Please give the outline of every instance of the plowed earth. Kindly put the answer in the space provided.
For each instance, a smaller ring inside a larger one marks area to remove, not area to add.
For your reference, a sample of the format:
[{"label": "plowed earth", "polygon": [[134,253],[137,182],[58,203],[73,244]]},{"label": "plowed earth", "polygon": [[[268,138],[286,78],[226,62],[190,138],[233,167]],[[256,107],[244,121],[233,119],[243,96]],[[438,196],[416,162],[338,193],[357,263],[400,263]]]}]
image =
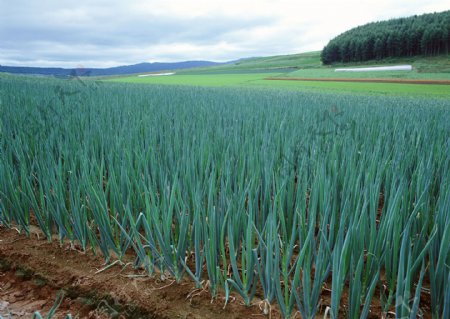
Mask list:
[{"label": "plowed earth", "polygon": [[[65,293],[61,304],[53,318],[63,318],[70,313],[73,318],[187,318],[191,319],[198,318],[231,319],[236,318],[282,318],[276,305],[266,309],[268,314],[263,313],[262,293],[258,292],[250,307],[243,306],[242,298],[232,293],[228,303],[225,308],[223,292],[213,301],[207,289],[195,289],[194,283],[187,278],[179,284],[169,277],[162,281],[159,275],[151,277],[142,270],[137,270],[132,267],[133,255],[122,263],[116,262],[106,266],[103,258],[99,253],[95,256],[92,251],[81,252],[68,243],[61,244],[58,240],[48,241],[35,229],[29,238],[13,229],[8,229],[0,225],[0,315],[6,318],[32,318],[33,312],[37,310],[45,318],[60,293]],[[323,286],[318,318],[322,318],[326,308],[331,302],[331,281]],[[380,292],[377,288],[368,318],[380,318],[381,308],[378,298]],[[429,296],[422,295],[421,308],[425,318],[430,318]],[[345,316],[348,297],[344,288],[341,304],[340,316]],[[392,311],[384,318],[394,318]],[[298,313],[292,318],[300,318]]]},{"label": "plowed earth", "polygon": [[[69,313],[75,318],[200,318],[213,318],[217,319],[234,318],[264,318],[257,301],[250,307],[241,306],[241,299],[233,296],[225,308],[223,295],[212,301],[208,291],[196,290],[193,282],[187,280],[178,284],[169,278],[162,282],[160,276],[150,277],[142,271],[134,270],[131,264],[117,264],[105,269],[104,258],[89,251],[84,253],[73,249],[69,243],[61,245],[57,240],[50,242],[33,234],[29,238],[15,230],[0,227],[0,315],[7,319],[9,314],[14,318],[30,318],[37,309],[44,317],[53,305],[59,293],[64,292],[65,297],[54,318],[63,318]],[[279,317],[274,311],[272,318]]]}]

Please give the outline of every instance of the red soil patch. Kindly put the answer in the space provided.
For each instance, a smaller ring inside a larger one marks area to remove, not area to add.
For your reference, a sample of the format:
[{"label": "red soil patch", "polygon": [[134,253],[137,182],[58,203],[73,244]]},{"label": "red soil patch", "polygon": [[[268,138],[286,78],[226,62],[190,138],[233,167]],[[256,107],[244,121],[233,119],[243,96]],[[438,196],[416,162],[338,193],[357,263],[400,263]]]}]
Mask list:
[{"label": "red soil patch", "polygon": [[299,78],[291,77],[293,78],[283,77],[268,77],[263,80],[271,80],[294,81],[311,81],[334,82],[350,82],[373,83],[386,83],[409,84],[433,84],[450,85],[450,80],[428,80],[422,79],[424,80],[406,79],[381,79],[373,78],[375,79],[367,78]]},{"label": "red soil patch", "polygon": [[[105,269],[104,259],[99,253],[95,257],[91,251],[83,253],[73,249],[69,243],[60,244],[57,240],[50,242],[33,234],[31,238],[18,234],[16,230],[6,229],[0,225],[0,315],[12,314],[14,318],[31,318],[33,312],[37,310],[46,315],[62,289],[65,293],[65,297],[54,318],[63,318],[69,313],[75,318],[190,318],[212,318],[216,319],[235,318],[270,318],[262,313],[262,294],[259,290],[250,307],[243,306],[241,297],[233,294],[225,308],[222,292],[217,299],[212,300],[208,291],[196,290],[193,282],[186,277],[181,283],[176,283],[170,278],[161,283],[158,276],[150,277],[142,270],[134,270],[130,264],[122,265],[117,264]],[[322,289],[318,318],[322,318],[326,308],[331,302],[331,277]],[[380,291],[377,287],[372,303],[369,318],[379,318],[381,314]],[[421,307],[426,318],[431,318],[429,300],[429,296],[423,294],[421,300]],[[344,316],[347,311],[348,295],[346,286],[342,295],[340,315]],[[271,307],[271,318],[276,319],[282,318],[276,304]],[[124,263],[133,261],[132,253]],[[380,203],[385,198],[380,195]]]},{"label": "red soil patch", "polygon": [[[45,317],[56,300],[58,293],[55,288],[46,284],[46,280],[38,276],[33,276],[29,273],[20,269],[16,270],[8,269],[8,264],[3,264],[0,280],[0,315],[6,318],[31,318],[36,310],[39,310],[40,314]],[[93,307],[85,303],[82,298],[78,298],[64,297],[58,309],[53,318],[63,318],[69,313],[75,313],[84,318],[109,318],[109,317],[96,311]]]},{"label": "red soil patch", "polygon": [[[38,310],[42,315],[46,315],[54,303],[58,292],[63,289],[66,296],[55,318],[62,318],[69,313],[74,317],[83,318],[210,318],[218,319],[264,317],[258,305],[258,299],[254,298],[254,306],[246,307],[241,304],[241,298],[234,295],[225,308],[223,295],[212,301],[209,292],[195,291],[194,283],[188,279],[178,284],[169,279],[162,283],[157,276],[153,277],[145,276],[133,278],[129,276],[144,275],[143,271],[134,270],[131,265],[124,267],[117,264],[99,273],[95,273],[105,267],[103,257],[94,255],[90,252],[84,253],[71,249],[69,243],[60,245],[58,241],[49,242],[45,239],[29,238],[12,230],[0,227],[0,315],[6,315],[11,311],[16,314],[12,318],[31,318],[34,311]],[[272,318],[282,318],[274,308]],[[186,298],[192,294],[193,298]]]}]

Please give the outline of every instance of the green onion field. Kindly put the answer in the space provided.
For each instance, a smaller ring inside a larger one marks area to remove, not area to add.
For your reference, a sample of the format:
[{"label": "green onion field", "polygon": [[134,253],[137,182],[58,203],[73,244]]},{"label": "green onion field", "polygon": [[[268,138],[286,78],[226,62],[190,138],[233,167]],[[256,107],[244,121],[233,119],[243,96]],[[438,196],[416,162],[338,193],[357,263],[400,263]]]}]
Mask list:
[{"label": "green onion field", "polygon": [[[227,304],[232,294],[238,296],[243,307],[251,305],[257,295],[266,313],[272,306],[284,318],[303,317],[357,318],[380,317],[392,312],[398,318],[450,318],[450,103],[448,86],[429,86],[421,93],[418,85],[390,93],[396,86],[385,84],[381,94],[367,94],[370,83],[358,91],[355,83],[333,83],[349,87],[345,90],[299,88],[297,83],[260,80],[269,74],[224,75],[216,82],[219,75],[181,75],[153,78],[137,78],[131,83],[109,81],[45,79],[10,76],[0,77],[0,223],[29,234],[30,224],[38,226],[49,240],[69,241],[88,253],[99,252],[108,264],[132,256],[134,267],[144,269],[149,276],[190,282],[198,288],[207,288],[212,299],[223,296],[222,304]],[[322,307],[321,298],[328,292],[330,303]]]}]

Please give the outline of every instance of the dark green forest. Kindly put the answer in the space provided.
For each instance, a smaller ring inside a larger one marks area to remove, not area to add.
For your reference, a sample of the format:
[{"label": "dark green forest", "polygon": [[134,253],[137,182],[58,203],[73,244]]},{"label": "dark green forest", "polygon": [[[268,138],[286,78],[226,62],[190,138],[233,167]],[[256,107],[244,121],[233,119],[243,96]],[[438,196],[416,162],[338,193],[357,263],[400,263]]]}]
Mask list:
[{"label": "dark green forest", "polygon": [[329,64],[337,62],[356,62],[393,57],[404,57],[420,55],[431,55],[448,54],[450,45],[450,10],[439,13],[426,14],[371,23],[351,29],[332,39],[324,48],[321,54],[321,59],[324,64]]}]

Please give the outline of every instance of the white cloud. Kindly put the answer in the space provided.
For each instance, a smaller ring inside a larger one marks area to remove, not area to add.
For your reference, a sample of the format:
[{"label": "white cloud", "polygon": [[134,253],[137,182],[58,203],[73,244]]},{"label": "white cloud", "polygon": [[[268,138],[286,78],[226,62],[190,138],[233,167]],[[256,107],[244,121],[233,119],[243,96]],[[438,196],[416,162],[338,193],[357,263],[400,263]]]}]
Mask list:
[{"label": "white cloud", "polygon": [[230,0],[226,1],[202,0],[193,1],[171,0],[157,1],[151,0],[113,1],[98,0],[88,1],[58,1],[44,0],[31,2],[23,0],[0,0],[0,9],[2,16],[0,23],[0,64],[11,65],[33,65],[74,67],[80,65],[92,67],[105,67],[120,64],[130,64],[145,61],[171,61],[201,59],[224,61],[243,57],[293,53],[320,49],[333,37],[351,28],[368,22],[429,12],[449,10],[448,0],[381,0],[311,1],[289,0]]}]

